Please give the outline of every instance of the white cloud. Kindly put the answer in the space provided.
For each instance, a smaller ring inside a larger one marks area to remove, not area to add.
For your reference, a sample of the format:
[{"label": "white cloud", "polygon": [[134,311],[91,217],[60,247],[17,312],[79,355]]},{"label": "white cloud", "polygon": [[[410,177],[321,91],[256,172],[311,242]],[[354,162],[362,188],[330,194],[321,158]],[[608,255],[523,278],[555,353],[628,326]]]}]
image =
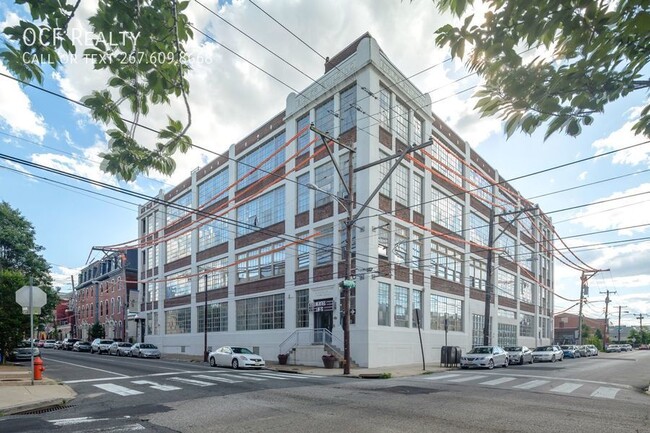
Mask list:
[{"label": "white cloud", "polygon": [[83,267],[72,268],[64,266],[58,265],[53,265],[50,274],[53,280],[52,287],[61,287],[62,292],[71,291],[72,289],[71,275],[75,276],[79,274],[79,273]]},{"label": "white cloud", "polygon": [[578,175],[578,179],[582,181],[584,181],[587,177],[588,173],[587,171],[583,171]]},{"label": "white cloud", "polygon": [[[640,115],[643,106],[637,107],[632,107],[626,111],[628,119],[620,128],[612,132],[606,137],[594,141],[592,146],[597,150],[597,154],[601,154],[613,150],[618,150],[644,141],[644,137],[634,134],[632,127]],[[647,145],[643,145],[634,147],[614,153],[612,157],[613,164],[630,165],[634,166],[642,164],[647,165],[650,161],[650,150]]]},{"label": "white cloud", "polygon": [[[0,92],[3,102],[0,106],[0,119],[4,120],[11,130],[13,132],[17,134],[25,134],[37,137],[42,140],[46,133],[46,127],[44,118],[32,110],[31,102],[29,98],[23,91],[17,82],[0,76]],[[0,72],[6,74],[11,75],[4,65],[0,62]]]}]

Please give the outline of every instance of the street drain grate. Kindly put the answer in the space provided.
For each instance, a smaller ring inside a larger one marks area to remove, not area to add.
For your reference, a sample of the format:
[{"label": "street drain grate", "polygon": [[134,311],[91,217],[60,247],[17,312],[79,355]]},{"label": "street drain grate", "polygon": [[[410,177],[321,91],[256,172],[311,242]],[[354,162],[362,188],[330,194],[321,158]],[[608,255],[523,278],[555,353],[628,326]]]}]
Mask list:
[{"label": "street drain grate", "polygon": [[417,387],[409,386],[396,386],[383,389],[377,389],[380,391],[388,392],[406,395],[411,395],[430,394],[440,392],[440,390],[434,389]]},{"label": "street drain grate", "polygon": [[75,406],[71,405],[68,405],[62,404],[64,405],[55,405],[44,408],[42,408],[15,413],[15,415],[34,415],[46,413],[71,408]]}]

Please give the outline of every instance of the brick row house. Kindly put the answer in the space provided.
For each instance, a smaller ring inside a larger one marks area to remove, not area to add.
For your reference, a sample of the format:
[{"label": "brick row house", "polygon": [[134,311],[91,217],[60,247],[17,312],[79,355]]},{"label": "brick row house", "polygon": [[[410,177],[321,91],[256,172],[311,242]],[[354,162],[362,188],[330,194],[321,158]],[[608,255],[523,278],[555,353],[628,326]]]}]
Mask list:
[{"label": "brick row house", "polygon": [[[140,314],[145,320],[145,340],[157,344],[164,353],[202,354],[205,331],[211,348],[227,345],[247,345],[271,360],[281,353],[291,353],[297,362],[319,364],[323,341],[342,348],[344,322],[339,284],[345,275],[347,148],[354,146],[354,210],[363,210],[352,231],[352,277],[356,285],[351,291],[350,330],[351,357],[356,366],[373,367],[420,362],[419,325],[428,362],[439,360],[441,346],[446,343],[466,350],[483,341],[488,234],[491,208],[498,215],[533,207],[474,150],[430,110],[431,101],[396,68],[368,33],[325,62],[325,74],[301,93],[287,95],[285,109],[203,167],[197,168],[187,179],[139,208]],[[537,208],[515,219],[497,215],[495,224],[494,294],[490,311],[490,340],[493,344],[533,346],[553,341],[553,290],[552,221]],[[379,161],[429,141],[429,145],[398,159]],[[308,125],[339,139],[326,145]],[[390,169],[392,174],[373,196]]]}]

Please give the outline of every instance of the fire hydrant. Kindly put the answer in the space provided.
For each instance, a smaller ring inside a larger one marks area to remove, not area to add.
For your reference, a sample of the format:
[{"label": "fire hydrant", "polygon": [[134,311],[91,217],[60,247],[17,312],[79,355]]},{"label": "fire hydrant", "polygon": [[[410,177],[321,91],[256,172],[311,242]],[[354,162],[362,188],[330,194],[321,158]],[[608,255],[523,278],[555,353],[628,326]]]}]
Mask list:
[{"label": "fire hydrant", "polygon": [[39,357],[35,357],[34,360],[34,380],[42,380],[42,372],[46,370],[43,366],[43,362],[41,358]]}]

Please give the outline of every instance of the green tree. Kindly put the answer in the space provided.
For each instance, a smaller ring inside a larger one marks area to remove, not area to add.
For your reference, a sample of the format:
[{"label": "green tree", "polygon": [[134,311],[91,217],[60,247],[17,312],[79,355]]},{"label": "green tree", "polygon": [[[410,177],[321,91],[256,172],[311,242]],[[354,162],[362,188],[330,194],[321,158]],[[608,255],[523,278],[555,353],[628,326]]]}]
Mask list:
[{"label": "green tree", "polygon": [[[448,46],[454,58],[465,59],[467,67],[481,77],[485,84],[475,95],[479,98],[476,107],[483,116],[498,116],[505,121],[505,131],[509,137],[518,129],[530,134],[543,124],[547,124],[545,139],[558,130],[572,136],[580,135],[583,126],[591,125],[594,113],[603,113],[606,105],[635,91],[650,89],[650,81],[645,68],[650,58],[650,2],[646,0],[552,0],[528,2],[509,0],[486,0],[481,3],[488,8],[483,17],[475,17],[470,10],[474,0],[433,0],[441,11],[449,11],[463,20],[458,27],[448,24],[436,30],[436,41],[439,46]],[[643,108],[640,117],[633,127],[635,133],[650,136],[650,103]],[[523,54],[536,47],[548,50],[548,57],[538,56],[530,61],[524,61]],[[475,18],[482,18],[480,25],[475,23]]]},{"label": "green tree", "polygon": [[104,338],[105,336],[105,331],[104,327],[100,324],[96,322],[92,326],[89,331],[89,336],[91,339],[100,338]]},{"label": "green tree", "polygon": [[15,302],[15,292],[27,283],[27,281],[22,273],[14,270],[0,269],[0,352],[4,363],[8,358],[8,354],[23,338],[27,334],[29,327],[29,321],[24,319],[28,316],[22,314],[21,306]]},{"label": "green tree", "polygon": [[[99,0],[97,10],[86,22],[94,34],[93,46],[85,49],[83,56],[94,64],[94,69],[110,73],[107,85],[83,98],[82,102],[89,108],[93,118],[113,128],[108,131],[110,139],[108,152],[102,154],[101,169],[128,181],[134,180],[138,175],[153,169],[165,174],[171,174],[175,168],[173,156],[177,151],[187,152],[193,143],[186,133],[191,123],[191,114],[187,98],[189,87],[186,77],[188,66],[184,44],[193,36],[187,16],[183,13],[189,2],[180,0]],[[78,0],[72,4],[59,0],[15,0],[15,4],[28,5],[32,19],[3,29],[6,39],[4,50],[0,50],[0,58],[8,69],[18,78],[27,82],[34,80],[42,84],[44,74],[43,66],[55,69],[63,65],[61,55],[72,56],[85,38],[70,37],[69,27],[82,0]],[[171,98],[183,98],[187,113],[187,121],[185,125],[179,120],[169,118],[167,126],[159,132],[154,148],[136,142],[135,133],[139,118],[148,114],[151,105],[169,104]],[[124,119],[123,108],[129,112],[129,120]]]},{"label": "green tree", "polygon": [[[12,348],[17,341],[29,335],[29,316],[23,315],[20,307],[15,301],[15,291],[29,282],[29,277],[32,277],[33,284],[40,287],[47,295],[46,305],[41,310],[41,314],[35,318],[35,328],[52,321],[54,310],[59,301],[58,295],[52,287],[52,280],[49,272],[50,268],[47,262],[39,253],[44,249],[34,241],[36,235],[33,225],[23,217],[19,211],[15,210],[6,202],[1,202],[0,207],[0,271],[9,272],[2,294],[2,305],[12,305],[11,309],[2,307],[2,313],[6,315],[0,321],[10,323],[22,323],[22,326],[14,327],[17,337],[5,339],[1,335],[0,347],[7,347]],[[14,274],[20,275],[22,279],[18,279]]]}]

